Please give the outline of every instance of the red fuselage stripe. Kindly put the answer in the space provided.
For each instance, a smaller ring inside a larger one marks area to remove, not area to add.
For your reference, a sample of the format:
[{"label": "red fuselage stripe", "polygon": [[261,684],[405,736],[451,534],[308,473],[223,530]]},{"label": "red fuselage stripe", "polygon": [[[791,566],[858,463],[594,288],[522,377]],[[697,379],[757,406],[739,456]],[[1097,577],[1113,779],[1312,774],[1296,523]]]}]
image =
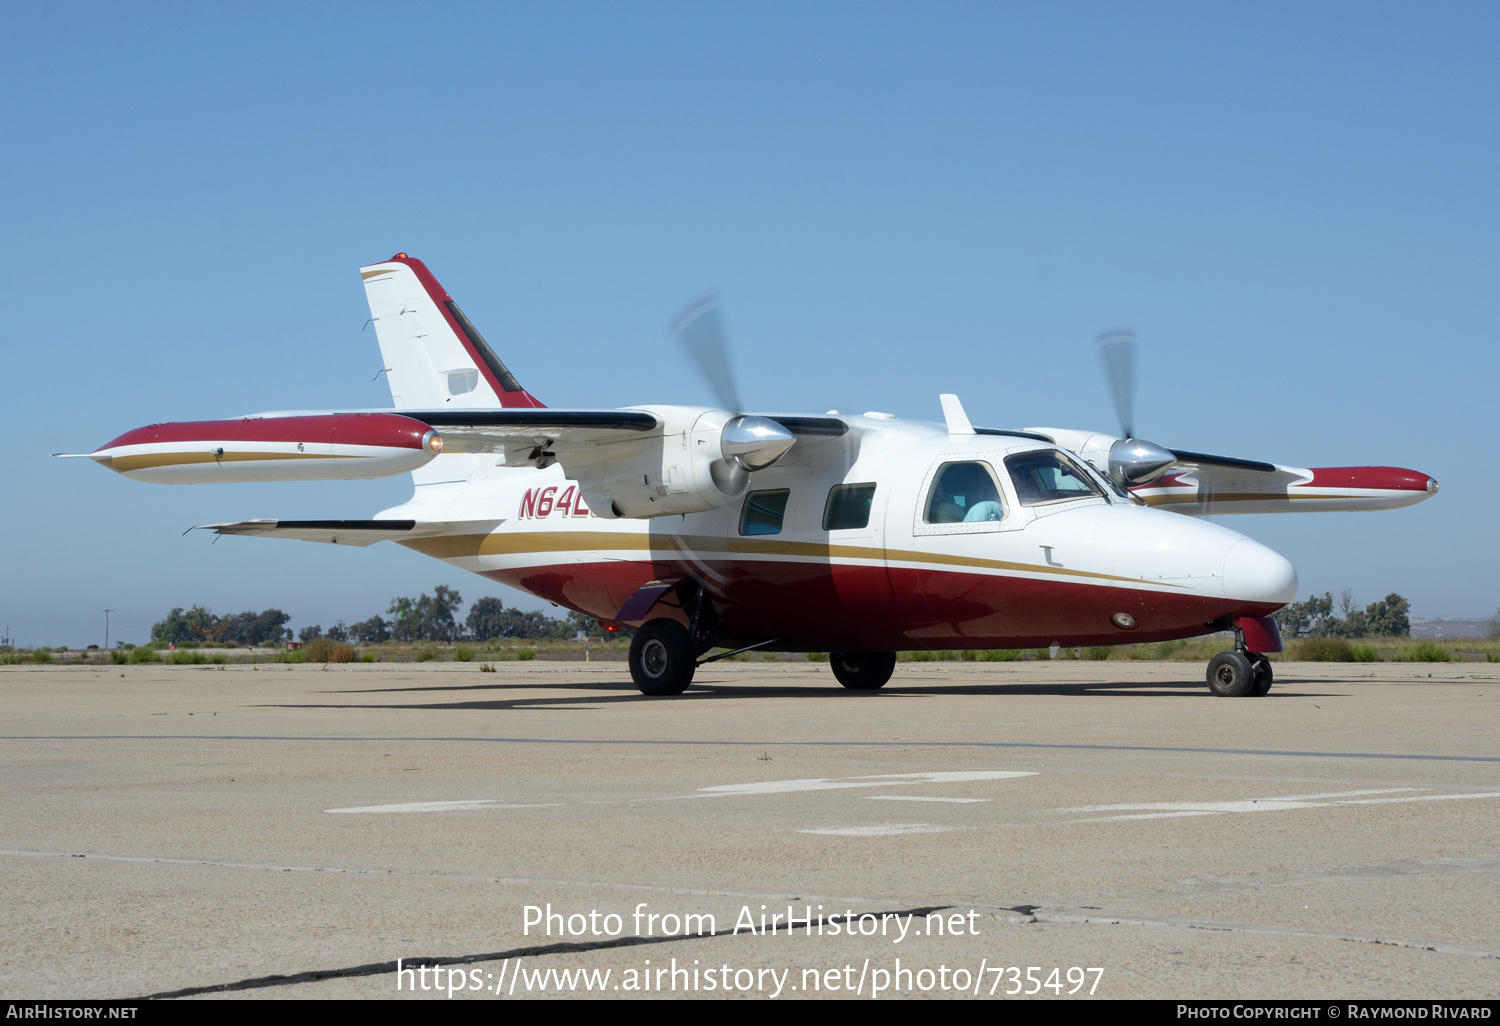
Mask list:
[{"label": "red fuselage stripe", "polygon": [[[736,637],[749,641],[781,637],[790,647],[814,650],[967,649],[1042,647],[1055,641],[1064,645],[1101,645],[1185,638],[1205,633],[1205,624],[1225,615],[1266,616],[1281,605],[1114,586],[971,573],[951,570],[763,560],[714,562],[714,604]],[[651,580],[695,574],[696,568],[666,560],[616,560],[482,571],[484,576],[610,623],[636,590]],[[681,610],[660,603],[638,621],[662,616],[683,620]],[[1115,627],[1110,618],[1117,612],[1131,613],[1138,626],[1129,631]]]}]

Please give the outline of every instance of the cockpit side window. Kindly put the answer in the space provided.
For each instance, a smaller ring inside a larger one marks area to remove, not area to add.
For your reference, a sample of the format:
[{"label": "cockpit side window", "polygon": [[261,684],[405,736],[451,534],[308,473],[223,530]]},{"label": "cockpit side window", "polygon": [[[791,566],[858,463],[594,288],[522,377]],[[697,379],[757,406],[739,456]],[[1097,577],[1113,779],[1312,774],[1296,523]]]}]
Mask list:
[{"label": "cockpit side window", "polygon": [[1007,457],[1005,462],[1014,484],[1019,501],[1026,506],[1104,496],[1103,491],[1087,474],[1056,450],[1036,450]]},{"label": "cockpit side window", "polygon": [[1004,502],[990,466],[984,462],[949,462],[942,465],[935,476],[924,512],[924,521],[929,524],[971,523],[1002,520],[1005,514]]}]

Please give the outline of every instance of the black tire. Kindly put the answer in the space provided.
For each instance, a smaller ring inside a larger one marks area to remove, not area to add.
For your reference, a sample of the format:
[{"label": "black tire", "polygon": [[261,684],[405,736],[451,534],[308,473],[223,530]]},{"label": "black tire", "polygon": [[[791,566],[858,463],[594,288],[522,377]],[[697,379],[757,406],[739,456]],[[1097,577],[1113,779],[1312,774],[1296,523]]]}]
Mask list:
[{"label": "black tire", "polygon": [[690,685],[696,668],[687,629],[673,620],[661,618],[650,621],[635,633],[629,652],[629,665],[632,679],[643,694],[656,696],[680,694]]},{"label": "black tire", "polygon": [[1252,662],[1252,686],[1248,694],[1252,697],[1261,697],[1267,694],[1271,689],[1274,677],[1270,661],[1263,655],[1256,655]]},{"label": "black tire", "polygon": [[1221,697],[1243,697],[1250,693],[1254,683],[1252,667],[1249,658],[1235,650],[1217,654],[1209,662],[1206,676],[1209,689],[1214,695]]},{"label": "black tire", "polygon": [[877,690],[889,681],[896,666],[896,652],[830,652],[830,664],[833,674],[844,687],[854,690]]}]

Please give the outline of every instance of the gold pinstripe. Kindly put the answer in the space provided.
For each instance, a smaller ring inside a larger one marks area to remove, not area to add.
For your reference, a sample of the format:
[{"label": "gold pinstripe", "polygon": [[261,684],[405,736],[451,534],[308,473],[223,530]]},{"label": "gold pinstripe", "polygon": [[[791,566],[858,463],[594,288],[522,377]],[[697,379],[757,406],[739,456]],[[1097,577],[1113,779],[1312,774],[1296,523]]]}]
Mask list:
[{"label": "gold pinstripe", "polygon": [[339,456],[311,453],[279,453],[227,452],[221,455],[210,452],[176,452],[112,457],[107,459],[106,466],[121,473],[150,468],[218,462],[242,462],[289,459],[347,459],[368,458],[361,456]]},{"label": "gold pinstripe", "polygon": [[759,554],[817,560],[866,560],[931,564],[1038,574],[1053,577],[1067,577],[1174,587],[1179,585],[1096,572],[955,555],[822,543],[776,541],[771,542],[750,538],[697,537],[669,537],[654,540],[650,535],[590,531],[564,532],[511,531],[481,534],[451,535],[420,539],[401,539],[399,544],[439,559],[497,555],[533,555],[556,552],[611,551],[635,551],[666,560],[685,555],[700,559],[723,553],[734,555]]}]

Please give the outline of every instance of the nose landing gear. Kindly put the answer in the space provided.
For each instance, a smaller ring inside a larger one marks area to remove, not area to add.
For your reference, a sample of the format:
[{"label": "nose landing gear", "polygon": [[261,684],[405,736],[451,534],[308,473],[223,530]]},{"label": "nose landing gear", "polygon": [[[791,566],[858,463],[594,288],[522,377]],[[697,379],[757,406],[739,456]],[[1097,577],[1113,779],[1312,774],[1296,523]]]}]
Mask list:
[{"label": "nose landing gear", "polygon": [[1267,655],[1247,651],[1243,631],[1235,626],[1236,644],[1235,650],[1217,654],[1209,662],[1206,676],[1209,692],[1220,697],[1262,697],[1270,691],[1273,681],[1272,667]]}]

